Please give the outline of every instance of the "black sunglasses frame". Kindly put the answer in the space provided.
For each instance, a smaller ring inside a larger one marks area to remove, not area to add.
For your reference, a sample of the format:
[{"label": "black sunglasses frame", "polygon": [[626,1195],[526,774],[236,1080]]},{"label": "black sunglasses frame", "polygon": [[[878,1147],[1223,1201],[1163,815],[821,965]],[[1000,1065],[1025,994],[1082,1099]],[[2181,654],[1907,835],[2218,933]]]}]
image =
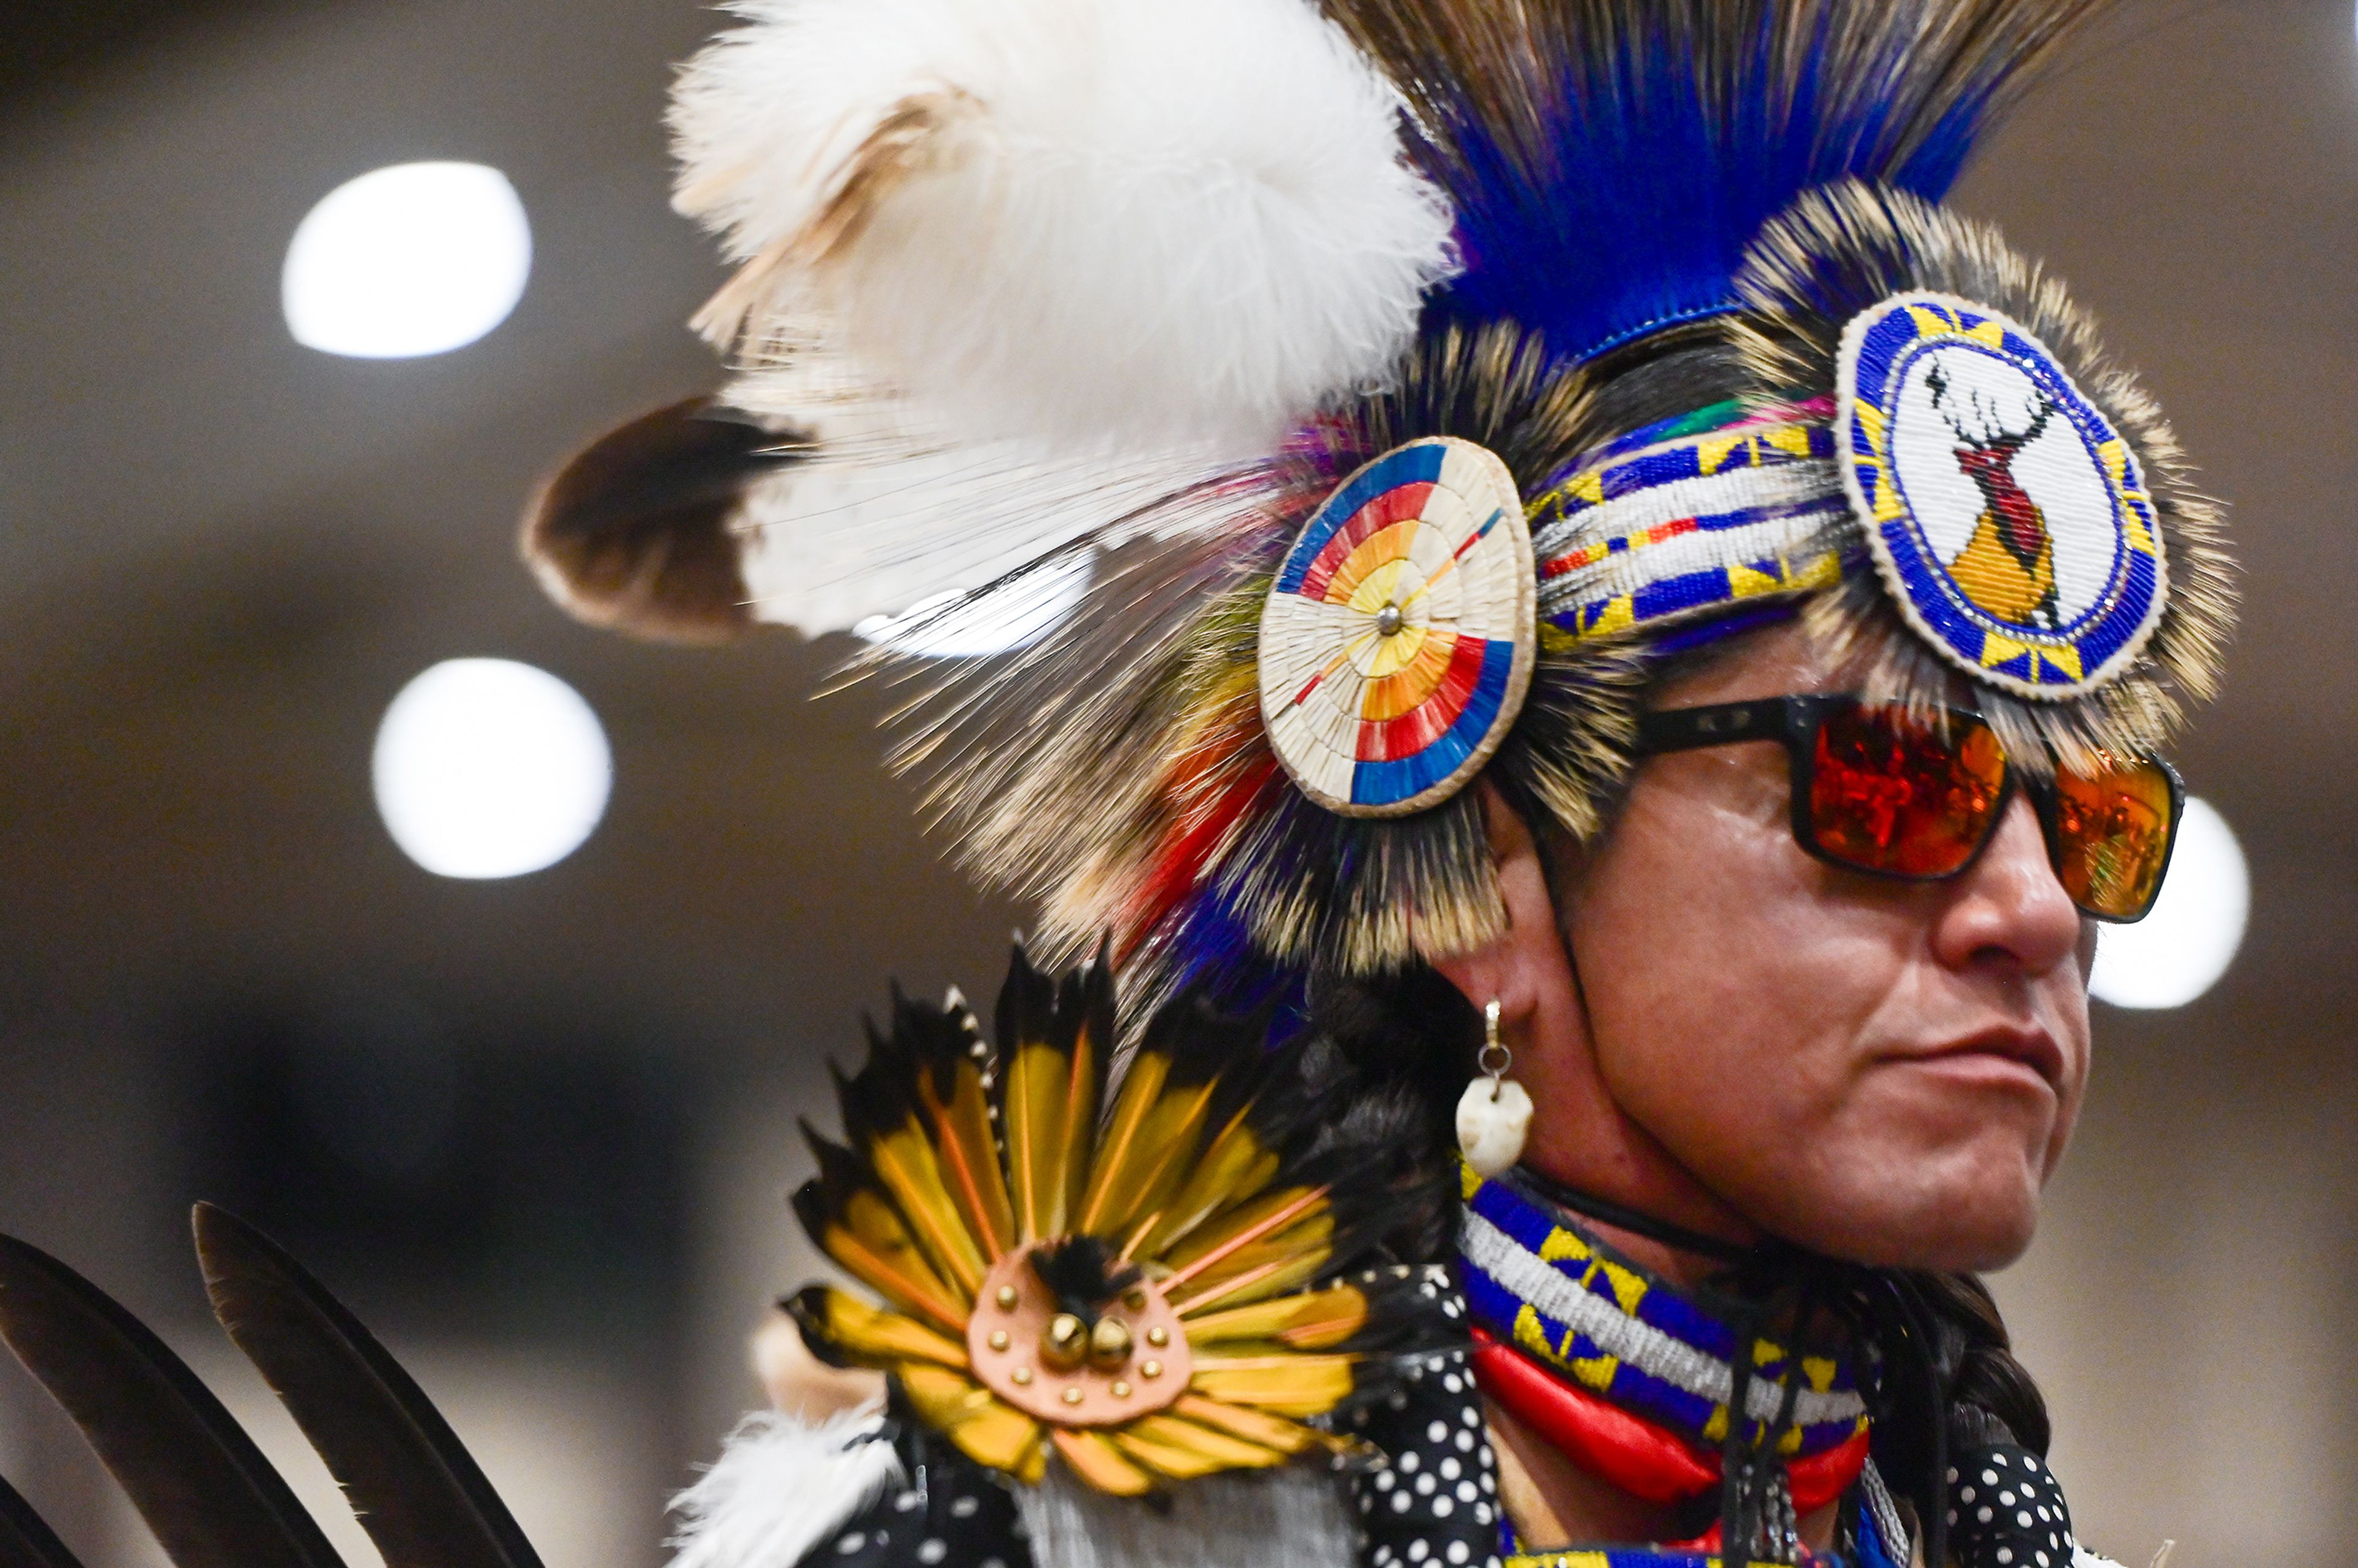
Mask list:
[{"label": "black sunglasses frame", "polygon": [[[2053,784],[2026,775],[2006,756],[1998,800],[1977,842],[1954,870],[1937,873],[1911,873],[1860,865],[1830,853],[1819,841],[1810,813],[1818,733],[1830,716],[1870,707],[1854,695],[1790,695],[1747,701],[1648,711],[1639,717],[1637,753],[1649,756],[1756,741],[1781,743],[1788,756],[1790,829],[1799,846],[1819,860],[1859,874],[1908,883],[1951,881],[1970,870],[1986,849],[2018,787],[2030,798],[2053,866],[2061,878],[2063,853]],[[2185,786],[2176,769],[2157,755],[2139,759],[2158,768],[2169,782],[2170,803],[2161,868],[2147,903],[2132,914],[2113,915],[2073,903],[2084,916],[2108,924],[2131,925],[2148,914],[2165,882],[2183,815]],[[1987,727],[1983,716],[1967,709],[1946,708],[1929,710],[1957,726]]]}]

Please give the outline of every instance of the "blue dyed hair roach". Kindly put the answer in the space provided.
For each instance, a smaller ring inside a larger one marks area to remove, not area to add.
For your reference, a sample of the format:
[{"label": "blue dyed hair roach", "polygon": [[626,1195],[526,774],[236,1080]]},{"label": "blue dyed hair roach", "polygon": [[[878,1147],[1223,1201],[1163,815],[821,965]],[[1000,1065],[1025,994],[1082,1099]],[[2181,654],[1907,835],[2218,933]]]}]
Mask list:
[{"label": "blue dyed hair roach", "polygon": [[1325,10],[1392,74],[1415,107],[1412,142],[1422,164],[1455,201],[1465,272],[1431,301],[1432,319],[1467,323],[1510,319],[1543,335],[1556,354],[1585,361],[1667,328],[1734,309],[1736,273],[1760,226],[1809,189],[1854,178],[1938,201],[1955,179],[1981,132],[2098,0],[1996,0],[1934,6],[1875,0],[1533,0],[1486,5],[1434,5],[1423,0],[1324,0]]}]

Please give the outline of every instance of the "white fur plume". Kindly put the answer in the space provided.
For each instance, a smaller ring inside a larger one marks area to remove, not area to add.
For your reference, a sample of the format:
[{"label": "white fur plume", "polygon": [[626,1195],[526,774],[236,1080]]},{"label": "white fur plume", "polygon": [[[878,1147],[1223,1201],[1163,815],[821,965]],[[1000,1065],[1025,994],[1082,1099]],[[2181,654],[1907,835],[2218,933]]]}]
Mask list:
[{"label": "white fur plume", "polygon": [[815,1426],[778,1411],[750,1415],[730,1436],[719,1459],[672,1505],[682,1520],[672,1568],[788,1568],[903,1476],[892,1443],[866,1440],[882,1419],[877,1414],[839,1416]]},{"label": "white fur plume", "polygon": [[712,43],[682,74],[671,118],[683,167],[677,205],[720,232],[741,271],[698,323],[758,356],[774,340],[806,343],[813,330],[966,441],[999,438],[1094,444],[1265,443],[1290,421],[1386,378],[1412,336],[1423,294],[1452,265],[1446,202],[1401,157],[1398,96],[1369,62],[1303,0],[736,0],[746,24]]}]

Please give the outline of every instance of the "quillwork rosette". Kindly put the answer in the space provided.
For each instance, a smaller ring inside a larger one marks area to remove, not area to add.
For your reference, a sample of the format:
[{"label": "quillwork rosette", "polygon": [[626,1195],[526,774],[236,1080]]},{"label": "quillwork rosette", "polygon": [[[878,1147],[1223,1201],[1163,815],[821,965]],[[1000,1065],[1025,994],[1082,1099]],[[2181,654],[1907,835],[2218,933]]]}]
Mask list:
[{"label": "quillwork rosette", "polygon": [[1273,749],[1304,795],[1331,810],[1349,816],[1401,816],[1447,798],[1485,764],[1521,709],[1534,659],[1534,575],[1516,481],[1501,460],[1468,440],[1435,437],[1397,448],[1352,474],[1314,514],[1274,576],[1262,615],[1258,660],[1262,713]]}]

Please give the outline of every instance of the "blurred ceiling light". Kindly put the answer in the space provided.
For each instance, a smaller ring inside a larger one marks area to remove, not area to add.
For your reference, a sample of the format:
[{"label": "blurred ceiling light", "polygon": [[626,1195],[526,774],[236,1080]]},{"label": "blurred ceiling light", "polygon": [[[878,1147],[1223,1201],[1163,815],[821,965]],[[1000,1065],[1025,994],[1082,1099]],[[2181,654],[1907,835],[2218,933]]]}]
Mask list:
[{"label": "blurred ceiling light", "polygon": [[362,358],[401,358],[440,353],[474,341],[504,321],[523,296],[531,265],[531,232],[523,204],[508,179],[496,169],[462,162],[419,162],[380,168],[341,185],[320,200],[297,226],[288,248],[282,277],[284,310],[295,340],[320,351]]},{"label": "blurred ceiling light", "polygon": [[565,858],[586,840],[602,817],[611,790],[611,757],[606,736],[589,703],[561,679],[532,666],[502,659],[463,658],[438,664],[414,679],[391,703],[378,732],[373,759],[374,792],[381,814],[395,843],[421,867],[444,877],[501,879],[541,870]]},{"label": "blurred ceiling light", "polygon": [[2186,1005],[2206,992],[2229,968],[2244,939],[2249,910],[2250,885],[2247,863],[2234,833],[2218,812],[2206,802],[2190,797],[2161,894],[2153,911],[2136,925],[2103,926],[2089,989],[2094,997],[2120,1008],[2159,1009]]},{"label": "blurred ceiling light", "polygon": [[912,656],[940,658],[983,657],[1017,651],[1045,638],[1073,612],[1087,591],[1093,568],[1088,557],[1077,554],[1071,558],[1044,565],[971,605],[960,604],[964,592],[953,589],[924,600],[897,616],[871,616],[853,626],[855,635]]}]

